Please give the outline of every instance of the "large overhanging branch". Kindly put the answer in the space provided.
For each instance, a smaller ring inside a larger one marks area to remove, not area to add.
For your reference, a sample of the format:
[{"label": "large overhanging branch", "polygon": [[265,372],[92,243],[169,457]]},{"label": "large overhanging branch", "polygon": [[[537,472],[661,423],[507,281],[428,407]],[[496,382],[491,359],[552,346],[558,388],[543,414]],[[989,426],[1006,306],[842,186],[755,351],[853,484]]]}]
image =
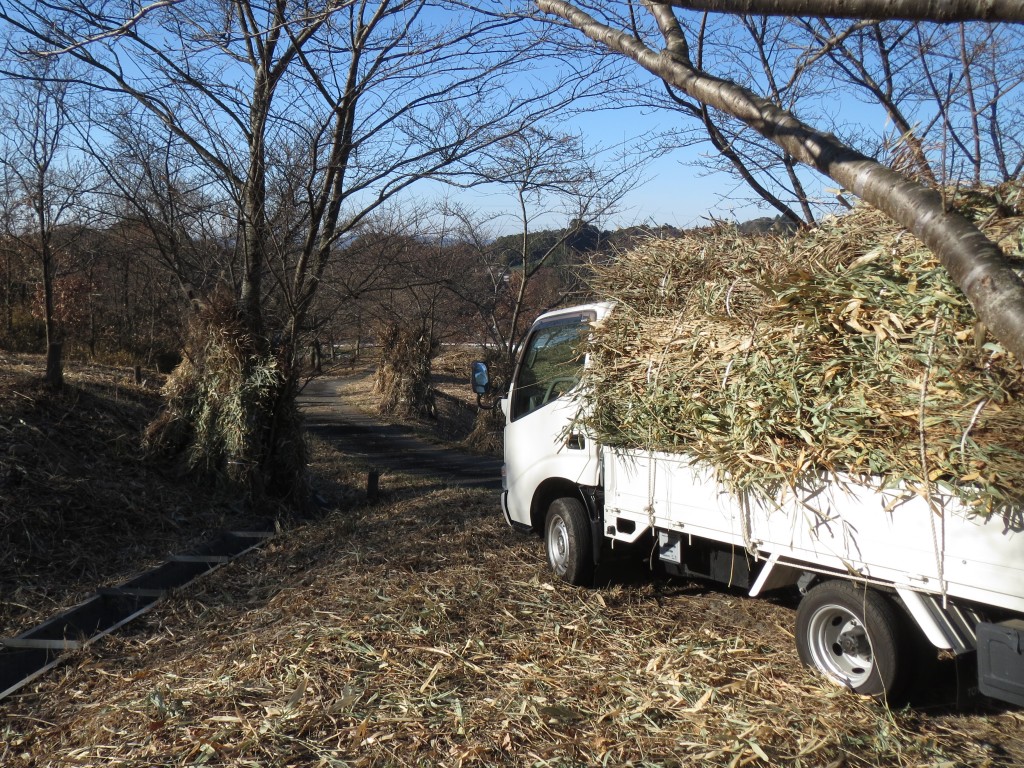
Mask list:
[{"label": "large overhanging branch", "polygon": [[62,48],[52,49],[46,49],[34,51],[36,55],[47,57],[55,57],[106,39],[123,36],[133,31],[135,27],[141,23],[145,17],[159,9],[177,5],[182,0],[159,0],[141,8],[136,13],[121,24],[94,35],[77,40]]},{"label": "large overhanging branch", "polygon": [[1024,22],[1024,1],[1020,0],[655,0],[659,4],[669,5],[690,10],[754,15],[850,18],[884,20],[891,19],[948,23],[968,21],[1011,22]]},{"label": "large overhanging branch", "polygon": [[713,76],[694,68],[683,56],[671,54],[670,49],[658,54],[633,36],[603,24],[563,0],[535,0],[540,10],[560,17],[594,41],[628,57],[653,74],[697,100],[741,120],[798,160],[836,181],[911,231],[934,253],[975,308],[980,319],[1017,359],[1024,362],[1024,283],[996,245],[961,215],[946,210],[940,194],[908,179],[840,142],[836,137],[802,123],[791,114],[737,84]]}]

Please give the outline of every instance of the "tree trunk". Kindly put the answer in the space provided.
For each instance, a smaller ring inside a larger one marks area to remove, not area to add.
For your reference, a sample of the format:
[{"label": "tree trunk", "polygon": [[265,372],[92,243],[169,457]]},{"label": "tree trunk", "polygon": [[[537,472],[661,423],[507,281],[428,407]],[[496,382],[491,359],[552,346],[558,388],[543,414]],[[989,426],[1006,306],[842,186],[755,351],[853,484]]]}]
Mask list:
[{"label": "tree trunk", "polygon": [[[63,385],[62,358],[62,344],[57,338],[57,333],[54,308],[53,254],[50,245],[48,235],[44,230],[41,237],[42,243],[42,260],[44,303],[44,325],[47,345],[45,383],[50,389],[57,390],[61,389]],[[39,213],[41,223],[45,221],[42,212]]]},{"label": "tree trunk", "polygon": [[1020,360],[1024,362],[1024,284],[997,246],[961,215],[946,210],[940,194],[906,178],[840,142],[836,137],[802,123],[789,113],[739,85],[695,69],[683,54],[685,47],[674,13],[665,5],[648,5],[666,39],[667,49],[660,54],[646,47],[635,37],[602,24],[563,0],[537,0],[538,7],[569,22],[591,39],[633,59],[644,68],[698,100],[735,117],[765,136],[799,161],[818,170],[886,214],[917,236],[937,257],[972,304],[979,317],[997,339]]},{"label": "tree trunk", "polygon": [[190,468],[227,482],[254,511],[272,499],[301,501],[304,495],[306,458],[299,414],[295,405],[297,374],[283,355],[273,356],[265,354],[266,340],[254,336],[240,303],[229,286],[222,285],[209,299],[199,304],[185,340],[184,361],[170,376],[166,406],[147,429],[144,444],[152,454],[183,459]]},{"label": "tree trunk", "polygon": [[4,328],[7,338],[11,339],[13,332],[13,317],[14,295],[13,273],[12,266],[12,255],[10,250],[4,248]]},{"label": "tree trunk", "polygon": [[239,300],[239,308],[245,323],[257,340],[264,335],[262,311],[262,276],[267,254],[266,167],[266,125],[274,91],[263,63],[254,69],[254,85],[249,120],[248,166],[241,194],[241,228],[244,269]]},{"label": "tree trunk", "polygon": [[47,348],[45,382],[46,386],[53,390],[58,390],[62,388],[63,384],[62,355],[62,342],[53,342],[48,344]]},{"label": "tree trunk", "polygon": [[1024,6],[1017,0],[655,0],[659,5],[674,6],[691,10],[753,15],[814,16],[820,17],[917,20],[938,22],[977,21],[1024,22]]},{"label": "tree trunk", "polygon": [[318,338],[313,340],[311,347],[311,353],[310,357],[312,370],[318,374],[322,374],[322,364],[323,360],[321,344],[320,340]]}]

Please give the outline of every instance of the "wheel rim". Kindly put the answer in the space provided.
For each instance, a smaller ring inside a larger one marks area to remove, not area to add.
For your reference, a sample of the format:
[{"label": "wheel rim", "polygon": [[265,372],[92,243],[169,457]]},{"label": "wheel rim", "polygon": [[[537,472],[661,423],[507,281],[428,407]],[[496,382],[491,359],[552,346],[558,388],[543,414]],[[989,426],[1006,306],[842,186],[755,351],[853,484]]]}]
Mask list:
[{"label": "wheel rim", "polygon": [[565,573],[568,567],[569,553],[569,535],[567,525],[561,516],[555,515],[550,522],[548,534],[548,554],[551,565],[556,574],[560,576]]},{"label": "wheel rim", "polygon": [[838,605],[824,605],[814,613],[808,625],[808,646],[815,665],[829,676],[854,689],[858,688],[866,682],[874,670],[874,659],[866,629],[860,619],[846,608]]}]

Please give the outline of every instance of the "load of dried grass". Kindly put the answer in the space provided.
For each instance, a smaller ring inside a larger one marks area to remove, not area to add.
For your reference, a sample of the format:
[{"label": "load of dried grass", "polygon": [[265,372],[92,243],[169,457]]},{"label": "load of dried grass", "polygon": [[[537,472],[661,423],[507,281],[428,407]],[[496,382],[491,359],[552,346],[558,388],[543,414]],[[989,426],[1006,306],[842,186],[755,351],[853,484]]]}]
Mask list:
[{"label": "load of dried grass", "polygon": [[[692,232],[677,240],[651,240],[597,272],[595,288],[600,295],[617,302],[616,311],[593,334],[589,383],[592,428],[605,444],[685,453],[713,465],[730,489],[773,498],[782,488],[808,485],[825,472],[927,492],[930,487],[955,494],[981,514],[1024,500],[1024,377],[1020,363],[980,327],[972,307],[928,249],[880,213],[865,206],[792,238],[771,235],[743,236],[727,226]],[[959,196],[957,202],[1013,260],[1024,266],[1024,200],[1019,186]]]}]

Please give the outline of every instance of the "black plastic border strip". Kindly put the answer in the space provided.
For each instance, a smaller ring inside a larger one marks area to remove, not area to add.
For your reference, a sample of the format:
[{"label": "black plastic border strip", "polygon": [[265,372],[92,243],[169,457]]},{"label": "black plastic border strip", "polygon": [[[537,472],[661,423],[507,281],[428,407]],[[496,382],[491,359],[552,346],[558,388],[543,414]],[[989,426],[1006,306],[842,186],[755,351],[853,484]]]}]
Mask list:
[{"label": "black plastic border strip", "polygon": [[14,638],[0,639],[0,700],[15,692],[65,660],[68,652],[86,647],[155,607],[173,590],[180,588],[257,548],[274,535],[273,531],[225,531],[194,550],[170,558],[164,563],[115,587],[101,587],[88,599]]}]

